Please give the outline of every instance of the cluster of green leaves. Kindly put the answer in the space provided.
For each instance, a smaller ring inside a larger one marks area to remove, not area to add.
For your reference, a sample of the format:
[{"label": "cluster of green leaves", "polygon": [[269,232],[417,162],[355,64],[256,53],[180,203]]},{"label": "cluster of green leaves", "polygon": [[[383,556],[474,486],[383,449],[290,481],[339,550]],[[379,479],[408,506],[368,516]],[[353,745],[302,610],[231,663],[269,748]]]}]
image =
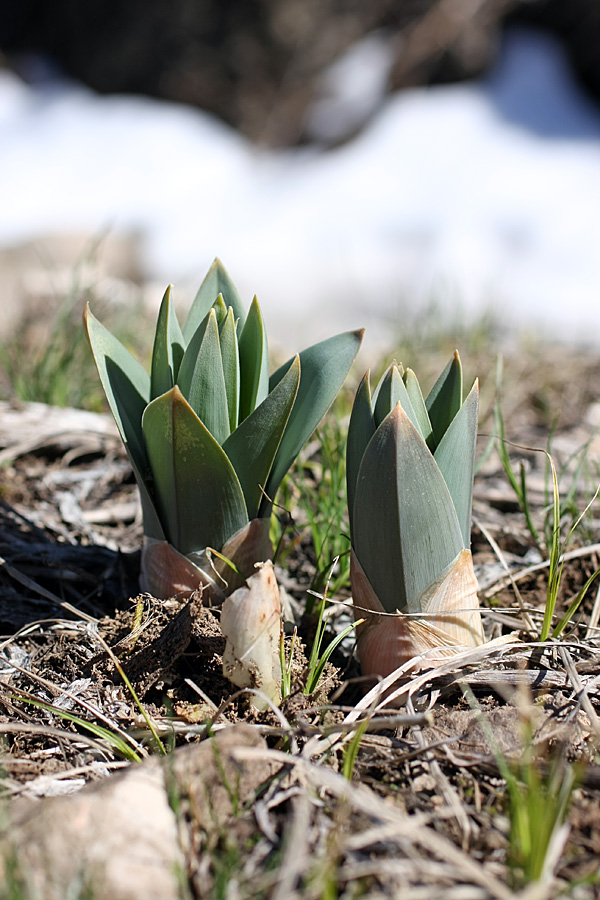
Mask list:
[{"label": "cluster of green leaves", "polygon": [[260,308],[255,297],[246,316],[237,291],[225,269],[217,259],[207,274],[181,328],[168,287],[161,305],[155,334],[150,375],[87,309],[85,317],[87,331],[106,396],[128,452],[142,498],[145,535],[160,540],[166,539],[184,555],[209,547],[219,548],[253,518],[270,516],[274,497],[286,472],[332,402],[346,376],[360,345],[362,332],[343,333],[309,348],[292,358],[269,377],[268,342]]},{"label": "cluster of green leaves", "polygon": [[470,548],[470,526],[478,410],[478,386],[476,381],[464,402],[462,368],[459,356],[456,352],[425,399],[414,371],[392,363],[371,394],[369,371],[359,385],[350,420],[347,447],[347,485],[352,545],[359,561],[386,611],[393,612],[397,609],[420,612],[420,597],[455,560],[463,548]]}]

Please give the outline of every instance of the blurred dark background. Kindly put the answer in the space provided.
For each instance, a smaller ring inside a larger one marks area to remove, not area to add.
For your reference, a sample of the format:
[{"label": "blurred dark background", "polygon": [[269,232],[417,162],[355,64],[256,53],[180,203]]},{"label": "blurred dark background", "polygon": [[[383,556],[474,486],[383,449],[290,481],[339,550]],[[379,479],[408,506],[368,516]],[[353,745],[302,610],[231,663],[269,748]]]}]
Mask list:
[{"label": "blurred dark background", "polygon": [[515,23],[540,27],[560,36],[578,79],[590,94],[600,100],[600,0],[171,0],[4,0],[0,6],[0,51],[4,62],[30,83],[61,74],[80,81],[101,93],[138,93],[189,104],[213,113],[254,141],[271,146],[294,146],[306,140],[306,112],[320,90],[322,72],[362,37],[373,32],[384,34],[393,57],[387,77],[387,89],[460,81],[481,75],[494,62],[503,28]]}]

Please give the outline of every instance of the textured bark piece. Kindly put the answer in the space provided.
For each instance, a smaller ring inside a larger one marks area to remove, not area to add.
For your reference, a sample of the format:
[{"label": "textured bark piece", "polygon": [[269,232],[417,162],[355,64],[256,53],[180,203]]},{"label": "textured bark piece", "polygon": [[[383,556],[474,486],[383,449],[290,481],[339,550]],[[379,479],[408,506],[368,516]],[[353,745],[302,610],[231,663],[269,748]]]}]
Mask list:
[{"label": "textured bark piece", "polygon": [[[124,670],[139,695],[142,699],[148,691],[186,650],[190,642],[194,623],[202,613],[200,592],[193,595],[190,599],[165,627],[157,639],[137,652],[124,662]],[[205,615],[212,615],[207,610]]]}]

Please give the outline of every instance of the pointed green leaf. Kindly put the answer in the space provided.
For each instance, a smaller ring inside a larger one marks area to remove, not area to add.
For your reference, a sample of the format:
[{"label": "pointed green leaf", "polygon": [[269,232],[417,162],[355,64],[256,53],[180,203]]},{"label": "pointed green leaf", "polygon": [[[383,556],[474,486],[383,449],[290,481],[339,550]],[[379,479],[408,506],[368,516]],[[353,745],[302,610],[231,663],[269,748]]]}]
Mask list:
[{"label": "pointed green leaf", "polygon": [[425,441],[428,442],[432,433],[432,429],[424,398],[416,375],[412,369],[408,368],[404,373],[403,378],[405,385],[415,416],[418,429]]},{"label": "pointed green leaf", "polygon": [[144,523],[144,535],[161,540],[164,536],[145,477],[149,467],[142,431],[142,415],[149,400],[150,378],[143,368],[117,339],[94,317],[87,305],[84,314],[84,323],[98,371],[110,408],[129,457],[140,493]]},{"label": "pointed green leaf", "polygon": [[462,534],[452,500],[442,474],[422,438],[399,403],[377,430],[365,452],[359,472],[354,505],[354,547],[357,557],[386,611],[393,612],[397,609],[414,613],[420,612],[420,598],[424,592],[454,560],[463,548]]},{"label": "pointed green leaf", "polygon": [[374,414],[375,423],[378,427],[399,401],[415,427],[419,430],[419,421],[414,411],[399,368],[397,364],[393,362],[380,381],[377,391],[377,398],[375,402]]},{"label": "pointed green leaf", "polygon": [[266,397],[269,391],[269,361],[267,337],[260,308],[256,297],[254,297],[248,312],[247,318],[239,338],[240,390],[240,399],[239,422],[243,421]]},{"label": "pointed green leaf", "polygon": [[172,390],[151,402],[145,410],[142,426],[153,476],[157,502],[167,538],[180,553],[185,554],[211,547],[220,550],[229,537],[246,525],[248,519],[241,486],[234,470],[227,456],[184,398],[176,385]]},{"label": "pointed green leaf", "polygon": [[[203,322],[186,350],[179,370],[178,385],[182,393],[196,414],[220,444],[229,436],[230,430],[227,397],[218,329],[215,311],[211,308],[205,326]],[[196,352],[198,333],[202,338],[200,345]]]},{"label": "pointed green leaf", "polygon": [[251,415],[246,418],[224,443],[223,449],[227,454],[236,472],[244,493],[249,518],[262,517],[269,515],[271,504],[264,495],[263,490],[267,483],[269,474],[296,397],[300,380],[300,362],[297,356],[287,373],[281,381]]},{"label": "pointed green leaf", "polygon": [[140,470],[144,471],[147,461],[142,434],[141,421],[144,409],[149,401],[150,387],[150,380],[146,371],[118,340],[94,316],[87,305],[84,314],[84,323],[98,371],[110,408],[124,443]]},{"label": "pointed green leaf", "polygon": [[[266,487],[266,492],[273,500],[282,480],[300,451],[327,411],[338,393],[359,350],[364,330],[340,334],[309,347],[300,353],[301,377],[297,396]],[[293,360],[289,360],[272,375],[270,381],[270,391],[279,383],[292,365]]]},{"label": "pointed green leaf", "polygon": [[219,333],[222,362],[228,410],[230,432],[234,431],[237,427],[239,419],[239,385],[240,379],[238,345],[233,309],[230,307]]},{"label": "pointed green leaf", "polygon": [[216,316],[218,325],[220,330],[227,316],[228,308],[232,308],[226,305],[222,294],[219,294],[212,308],[214,309]]},{"label": "pointed green leaf", "polygon": [[224,266],[219,259],[215,259],[211,266],[200,287],[193,302],[183,327],[183,335],[188,342],[218,298],[219,294],[223,295],[225,306],[233,308],[235,318],[238,322],[238,334],[241,330],[245,320],[245,313],[237,290]]},{"label": "pointed green leaf", "polygon": [[434,449],[438,445],[450,423],[460,408],[462,401],[462,368],[458,351],[455,351],[454,355],[439,377],[426,399],[426,406],[432,426],[432,437],[429,444]]},{"label": "pointed green leaf", "polygon": [[446,431],[435,452],[434,456],[449,489],[460,524],[464,547],[470,549],[471,515],[478,414],[478,383],[476,379],[471,391]]},{"label": "pointed green leaf", "polygon": [[172,301],[172,286],[169,285],[162,300],[156,327],[151,367],[151,385],[150,398],[154,399],[172,388],[176,381],[179,368],[184,352],[184,339],[176,315]]},{"label": "pointed green leaf", "polygon": [[368,370],[358,386],[351,414],[348,430],[346,456],[346,473],[348,506],[351,537],[353,532],[353,508],[358,474],[365,450],[376,430],[370,395],[370,373]]}]

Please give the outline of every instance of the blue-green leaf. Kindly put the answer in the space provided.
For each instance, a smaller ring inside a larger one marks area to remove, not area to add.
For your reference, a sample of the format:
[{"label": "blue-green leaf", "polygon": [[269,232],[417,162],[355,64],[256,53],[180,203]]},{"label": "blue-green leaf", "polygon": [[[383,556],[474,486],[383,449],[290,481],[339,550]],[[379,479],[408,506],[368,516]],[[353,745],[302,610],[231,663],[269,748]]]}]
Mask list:
[{"label": "blue-green leaf", "polygon": [[212,308],[215,312],[218,326],[220,330],[227,316],[228,310],[230,308],[226,305],[222,294],[219,294]]},{"label": "blue-green leaf", "polygon": [[263,493],[278,448],[296,398],[300,377],[300,363],[297,357],[282,380],[252,414],[246,418],[224,443],[223,449],[227,454],[236,472],[244,493],[249,519],[268,515],[270,511],[270,503]]},{"label": "blue-green leaf", "polygon": [[219,259],[215,259],[211,266],[200,287],[193,302],[183,327],[183,334],[186,340],[189,341],[221,293],[223,297],[225,306],[233,308],[235,318],[238,322],[238,335],[243,327],[245,319],[245,313],[237,290],[224,266]]},{"label": "blue-green leaf", "polygon": [[162,300],[156,327],[152,358],[150,384],[151,384],[150,397],[154,399],[172,388],[176,381],[179,368],[184,352],[184,340],[175,311],[172,300],[172,286],[169,285]]},{"label": "blue-green leaf", "polygon": [[433,451],[437,447],[450,423],[460,408],[462,401],[462,368],[458,351],[455,351],[454,355],[437,380],[426,399],[426,406],[432,426],[432,434],[429,444]]},{"label": "blue-green leaf", "polygon": [[230,537],[247,524],[248,518],[241,486],[228,457],[185,399],[176,385],[172,390],[151,402],[144,412],[142,426],[153,476],[158,508],[167,538],[180,553],[185,554],[211,547],[219,550]]},{"label": "blue-green leaf", "polygon": [[[301,376],[297,397],[274,462],[266,488],[267,495],[274,499],[282,480],[305,443],[311,435],[334,400],[344,381],[360,347],[364,330],[339,334],[312,346],[300,353]],[[280,382],[293,363],[293,359],[288,361],[270,377],[270,391]]]},{"label": "blue-green leaf", "polygon": [[[225,383],[218,328],[215,311],[211,308],[206,322],[202,323],[186,349],[180,368],[178,378],[178,385],[182,393],[196,414],[221,445],[228,436],[230,432],[227,393]],[[202,337],[198,347],[198,336]]]},{"label": "blue-green leaf", "polygon": [[237,427],[239,419],[239,386],[240,378],[238,344],[233,310],[230,306],[226,317],[221,326],[219,333],[222,362],[228,410],[230,432],[234,431]]},{"label": "blue-green leaf", "polygon": [[149,466],[142,430],[142,415],[149,400],[150,388],[150,378],[143,368],[118,340],[94,317],[87,305],[84,314],[84,323],[98,371],[110,408],[129,457],[140,493],[144,523],[144,534],[160,540],[164,537],[158,516],[146,479]]},{"label": "blue-green leaf", "polygon": [[420,430],[419,421],[414,411],[402,377],[401,368],[394,362],[382,377],[377,389],[377,397],[375,401],[374,413],[375,425],[379,426],[399,401],[416,428]]},{"label": "blue-green leaf", "polygon": [[414,613],[420,612],[420,598],[454,560],[463,548],[461,529],[447,485],[425,442],[404,411],[399,403],[376,431],[365,452],[359,472],[354,503],[354,549],[358,559],[386,611],[393,612],[397,609]]},{"label": "blue-green leaf", "polygon": [[424,440],[428,442],[432,433],[432,428],[423,395],[416,375],[412,369],[408,368],[403,375],[404,382],[416,420],[412,422],[416,425]]},{"label": "blue-green leaf", "polygon": [[470,549],[471,514],[478,415],[478,384],[476,380],[472,389],[456,415],[448,427],[435,452],[434,457],[444,477],[454,504],[461,528],[464,547]]},{"label": "blue-green leaf", "polygon": [[260,308],[255,296],[248,312],[247,318],[239,338],[240,390],[240,399],[239,422],[243,421],[266,397],[269,391],[269,361],[267,337]]},{"label": "blue-green leaf", "polygon": [[370,372],[367,370],[358,387],[351,414],[348,430],[346,456],[346,467],[347,497],[351,536],[353,532],[353,513],[355,492],[358,474],[365,450],[376,430],[371,400],[370,383]]}]

